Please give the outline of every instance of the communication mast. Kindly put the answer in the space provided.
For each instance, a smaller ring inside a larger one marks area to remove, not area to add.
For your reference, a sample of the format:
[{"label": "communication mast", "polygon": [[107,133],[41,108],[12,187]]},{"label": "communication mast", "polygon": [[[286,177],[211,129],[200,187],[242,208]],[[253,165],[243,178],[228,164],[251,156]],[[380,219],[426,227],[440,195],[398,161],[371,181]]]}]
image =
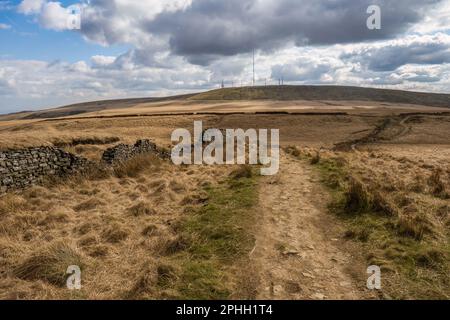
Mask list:
[{"label": "communication mast", "polygon": [[255,86],[255,49],[253,49],[253,86]]}]

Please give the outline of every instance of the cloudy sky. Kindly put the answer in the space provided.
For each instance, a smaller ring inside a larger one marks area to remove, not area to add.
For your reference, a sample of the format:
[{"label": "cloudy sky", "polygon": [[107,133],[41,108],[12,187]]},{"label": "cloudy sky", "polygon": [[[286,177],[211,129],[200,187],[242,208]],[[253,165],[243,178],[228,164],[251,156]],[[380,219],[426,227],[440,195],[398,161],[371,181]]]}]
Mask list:
[{"label": "cloudy sky", "polygon": [[[351,85],[450,93],[450,0],[106,0],[66,1],[30,0],[16,1],[0,0],[0,113],[43,108],[84,101],[128,97],[159,96],[217,88],[223,80],[227,86],[250,85],[252,80],[252,51],[256,51],[256,76],[258,85],[278,83],[278,79],[283,78],[286,84],[328,84]],[[377,4],[381,9],[381,30],[367,29],[367,7]],[[71,12],[67,8],[78,3],[81,9],[81,30],[70,30]]]}]

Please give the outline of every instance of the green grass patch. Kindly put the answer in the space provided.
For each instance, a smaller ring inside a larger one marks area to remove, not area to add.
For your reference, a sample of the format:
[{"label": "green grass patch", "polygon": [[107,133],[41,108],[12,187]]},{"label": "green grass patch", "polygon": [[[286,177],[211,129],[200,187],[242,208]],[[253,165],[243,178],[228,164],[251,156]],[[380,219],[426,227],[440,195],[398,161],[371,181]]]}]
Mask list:
[{"label": "green grass patch", "polygon": [[232,177],[214,187],[204,187],[208,197],[207,203],[197,209],[195,213],[184,219],[179,226],[179,230],[182,236],[189,244],[185,249],[170,258],[173,264],[181,266],[176,281],[170,286],[180,295],[176,298],[197,300],[208,299],[227,299],[232,291],[233,275],[229,272],[230,268],[249,252],[254,246],[254,237],[250,234],[249,230],[254,220],[254,213],[252,209],[257,203],[258,198],[256,177],[252,175],[244,177]]}]

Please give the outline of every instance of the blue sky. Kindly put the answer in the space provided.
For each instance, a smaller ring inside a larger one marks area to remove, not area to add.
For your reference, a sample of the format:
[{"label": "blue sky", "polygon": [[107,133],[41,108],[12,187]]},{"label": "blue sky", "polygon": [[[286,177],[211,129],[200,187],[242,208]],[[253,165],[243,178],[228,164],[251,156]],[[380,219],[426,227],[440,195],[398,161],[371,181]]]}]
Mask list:
[{"label": "blue sky", "polygon": [[[219,87],[223,80],[226,85],[237,84],[250,85],[252,77],[252,51],[256,52],[256,84],[277,83],[281,77],[289,84],[327,84],[364,86],[432,92],[450,92],[450,0],[339,0],[330,5],[328,0],[92,0],[82,2],[81,30],[67,30],[67,7],[78,1],[24,0],[0,0],[0,113],[51,107],[91,100],[132,97],[159,96],[204,90]],[[372,4],[379,5],[381,12],[381,30],[368,30],[366,20],[370,17],[365,10]]]},{"label": "blue sky", "polygon": [[[61,31],[47,30],[36,24],[34,17],[23,15],[12,8],[9,10],[0,10],[0,23],[11,26],[11,29],[4,30],[0,30],[0,55],[2,59],[41,60],[50,62],[57,60],[61,60],[69,62],[75,62],[81,60],[88,60],[91,56],[99,54],[109,56],[115,56],[127,51],[128,45],[122,45],[104,46],[94,43],[85,41],[78,32],[68,31]],[[60,1],[64,7],[77,3],[76,1]],[[10,1],[10,6],[17,6],[21,1]]]}]

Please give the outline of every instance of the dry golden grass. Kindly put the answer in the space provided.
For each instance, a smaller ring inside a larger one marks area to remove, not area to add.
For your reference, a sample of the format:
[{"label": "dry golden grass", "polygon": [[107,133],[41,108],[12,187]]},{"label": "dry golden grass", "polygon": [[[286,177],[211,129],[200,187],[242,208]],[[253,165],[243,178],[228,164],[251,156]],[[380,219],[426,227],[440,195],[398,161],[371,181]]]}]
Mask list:
[{"label": "dry golden grass", "polygon": [[[450,299],[449,287],[450,251],[448,244],[450,239],[449,216],[450,201],[446,194],[450,183],[441,166],[441,161],[446,157],[445,148],[442,154],[433,153],[433,157],[427,161],[409,157],[391,145],[388,152],[383,146],[380,151],[373,147],[362,152],[336,154],[331,152],[324,152],[316,165],[322,174],[325,184],[331,188],[335,199],[329,209],[341,216],[348,227],[344,237],[348,239],[354,239],[362,243],[362,248],[367,254],[368,263],[382,266],[384,281],[383,292],[385,296],[400,299],[414,298],[425,299]],[[302,154],[309,154],[306,159],[313,157],[314,153],[306,151],[301,152],[291,148],[289,152],[302,158]],[[346,157],[344,162],[339,159]]]},{"label": "dry golden grass", "polygon": [[117,178],[137,178],[145,170],[151,170],[158,171],[161,165],[161,160],[157,157],[153,155],[139,155],[129,160],[114,166],[114,173]]},{"label": "dry golden grass", "polygon": [[26,200],[22,197],[14,194],[6,194],[1,198],[0,205],[0,216],[17,213],[26,208],[27,208],[28,204]]},{"label": "dry golden grass", "polygon": [[65,242],[61,241],[52,244],[38,251],[22,262],[12,271],[13,275],[20,279],[32,281],[42,280],[59,287],[65,286],[67,277],[66,271],[69,266],[75,265],[81,268],[83,267],[82,257],[75,248],[69,245]]},{"label": "dry golden grass", "polygon": [[[168,286],[172,278],[170,270],[177,263],[165,261],[167,257],[185,248],[186,244],[175,226],[186,214],[183,199],[191,197],[196,199],[204,184],[213,185],[229,176],[233,168],[223,167],[177,167],[149,156],[142,156],[120,165],[111,172],[102,172],[99,178],[97,173],[75,176],[68,179],[30,188],[22,192],[7,194],[0,198],[0,287],[4,293],[0,298],[43,299],[99,299],[156,298],[165,296],[162,288]],[[82,291],[75,293],[71,292],[64,287],[68,265],[82,265]],[[154,267],[155,281],[151,280],[153,276],[144,269],[143,264]],[[191,204],[193,210],[203,204],[196,200]],[[148,283],[149,288],[141,288],[142,283]],[[149,289],[156,284],[161,287]]]},{"label": "dry golden grass", "polygon": [[[150,157],[139,157],[109,170],[93,170],[62,181],[54,181],[0,197],[0,298],[25,299],[145,299],[191,297],[212,298],[207,294],[179,284],[184,282],[200,287],[206,283],[197,280],[206,275],[215,281],[215,292],[226,299],[231,281],[224,286],[217,285],[226,276],[215,272],[211,265],[179,257],[205,254],[216,257],[216,248],[202,247],[202,241],[186,249],[193,239],[183,236],[183,221],[189,220],[188,228],[203,239],[215,239],[223,225],[218,223],[205,229],[202,221],[188,219],[201,217],[202,210],[211,210],[218,220],[233,203],[251,206],[240,198],[236,201],[221,197],[242,186],[242,181],[255,178],[249,167],[177,167]],[[450,225],[450,203],[447,195],[450,189],[450,149],[448,145],[448,121],[441,119],[427,120],[412,129],[411,133],[396,140],[408,143],[403,145],[388,142],[354,153],[318,152],[319,148],[332,148],[334,144],[366,135],[381,119],[376,115],[333,116],[265,115],[213,115],[71,120],[44,122],[35,121],[3,123],[0,132],[0,148],[54,144],[56,138],[68,143],[65,149],[93,160],[99,160],[103,151],[110,146],[108,138],[117,137],[121,142],[130,144],[141,138],[150,138],[160,146],[170,146],[170,134],[174,128],[192,128],[193,120],[203,120],[205,127],[230,128],[280,128],[282,145],[299,145],[301,149],[292,148],[288,151],[294,156],[311,161],[328,173],[327,185],[334,189],[346,189],[346,203],[356,222],[348,227],[347,237],[364,241],[368,262],[382,265],[393,288],[395,297],[448,297],[448,281],[441,271],[448,265],[447,242]],[[63,266],[78,257],[83,265],[82,290],[75,294],[60,286],[67,266]],[[417,286],[397,277],[398,265],[406,266],[408,272],[420,272]],[[353,183],[341,178],[343,169],[351,171]],[[99,144],[73,144],[76,139],[84,141],[90,139]],[[364,209],[376,210],[374,215],[355,214]],[[62,241],[69,247],[63,250],[55,245]],[[228,179],[232,181],[231,187],[220,183]],[[213,205],[209,205],[214,199],[219,201]],[[233,250],[223,250],[227,254]]]}]

